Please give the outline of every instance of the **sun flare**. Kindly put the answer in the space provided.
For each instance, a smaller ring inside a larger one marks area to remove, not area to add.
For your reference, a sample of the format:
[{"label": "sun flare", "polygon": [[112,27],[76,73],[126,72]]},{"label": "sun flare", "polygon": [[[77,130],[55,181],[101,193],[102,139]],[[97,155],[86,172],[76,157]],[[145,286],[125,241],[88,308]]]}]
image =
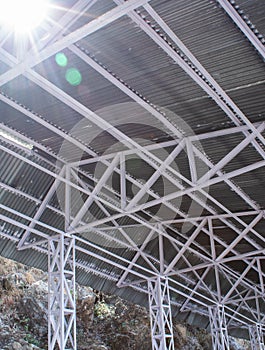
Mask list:
[{"label": "sun flare", "polygon": [[1,27],[5,26],[9,29],[14,31],[17,33],[25,33],[29,32],[41,23],[45,18],[47,14],[48,6],[48,0],[7,0],[0,0],[0,21]]}]

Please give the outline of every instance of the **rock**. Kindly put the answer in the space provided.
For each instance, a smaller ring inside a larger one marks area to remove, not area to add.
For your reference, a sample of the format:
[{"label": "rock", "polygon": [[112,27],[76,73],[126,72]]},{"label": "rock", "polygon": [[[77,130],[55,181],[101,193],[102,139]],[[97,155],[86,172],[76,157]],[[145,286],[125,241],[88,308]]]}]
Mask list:
[{"label": "rock", "polygon": [[22,350],[22,345],[19,343],[18,342],[14,342],[12,345],[13,350]]},{"label": "rock", "polygon": [[8,278],[11,283],[16,287],[21,288],[23,288],[27,286],[27,280],[24,274],[20,272],[19,273],[15,273],[8,275]]},{"label": "rock", "polygon": [[45,336],[47,333],[48,318],[47,317],[47,305],[44,305],[40,300],[30,295],[28,295],[20,300],[18,304],[18,313],[20,317],[21,323],[25,330],[32,332],[35,335],[41,337]]},{"label": "rock", "polygon": [[15,287],[14,286],[11,281],[10,281],[8,277],[4,277],[2,280],[2,288],[5,290],[11,290]]},{"label": "rock", "polygon": [[178,324],[175,327],[176,329],[179,333],[181,337],[185,340],[186,340],[187,336],[187,329],[184,325]]},{"label": "rock", "polygon": [[33,294],[37,294],[39,296],[45,297],[46,299],[48,292],[48,283],[42,280],[39,280],[39,281],[32,283],[32,284],[29,289],[29,292]]},{"label": "rock", "polygon": [[92,288],[84,286],[81,286],[77,285],[76,288],[76,296],[78,300],[85,300],[89,299],[95,301],[95,295]]},{"label": "rock", "polygon": [[28,345],[28,342],[27,341],[23,339],[19,339],[18,342],[23,346],[24,345]]},{"label": "rock", "polygon": [[90,348],[92,350],[108,350],[108,348],[106,346],[102,345],[95,345]]},{"label": "rock", "polygon": [[[0,350],[40,350],[47,349],[47,313],[48,291],[47,274],[37,269],[27,268],[21,264],[17,264],[0,257],[0,298],[1,302],[0,313]],[[78,350],[146,350],[152,348],[151,343],[149,319],[149,315],[146,309],[138,305],[134,305],[116,296],[95,291],[90,288],[76,285],[77,303],[77,328]],[[175,322],[174,327],[175,350],[212,350],[211,336],[205,331]],[[232,339],[231,344],[231,350],[250,350],[246,343]]]},{"label": "rock", "polygon": [[83,287],[77,286],[76,289],[77,299],[76,303],[77,307],[77,316],[79,320],[79,324],[85,329],[88,329],[92,325],[94,317],[94,310],[95,296],[92,289],[88,287]]}]

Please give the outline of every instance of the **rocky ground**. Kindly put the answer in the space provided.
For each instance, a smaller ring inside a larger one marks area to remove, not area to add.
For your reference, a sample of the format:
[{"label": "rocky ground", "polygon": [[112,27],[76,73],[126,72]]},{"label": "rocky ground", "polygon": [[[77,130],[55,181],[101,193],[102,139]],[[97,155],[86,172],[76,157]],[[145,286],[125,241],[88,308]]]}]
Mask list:
[{"label": "rocky ground", "polygon": [[[41,271],[18,264],[0,257],[0,350],[18,350],[47,349],[47,294],[48,290],[47,281],[47,275]],[[149,318],[146,309],[129,303],[115,296],[105,295],[100,294],[87,287],[77,286],[77,316],[78,350],[151,350],[151,344],[149,332]],[[211,336],[203,330],[193,328],[189,326],[175,323],[175,340],[176,350],[212,350]],[[231,350],[250,350],[247,342],[231,339]]]}]

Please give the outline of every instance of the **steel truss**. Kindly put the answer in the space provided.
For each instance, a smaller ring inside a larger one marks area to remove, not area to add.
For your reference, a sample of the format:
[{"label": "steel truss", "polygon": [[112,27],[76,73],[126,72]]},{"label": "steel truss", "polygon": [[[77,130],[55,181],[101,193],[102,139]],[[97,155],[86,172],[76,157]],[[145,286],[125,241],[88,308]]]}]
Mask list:
[{"label": "steel truss", "polygon": [[213,350],[230,350],[229,341],[226,317],[225,309],[224,305],[220,304],[216,305],[218,306],[210,307],[209,309],[209,313],[211,332],[212,338]]},{"label": "steel truss", "polygon": [[[69,164],[39,143],[3,125],[2,128],[29,142],[62,165],[49,170],[23,153],[0,145],[1,150],[44,173],[52,183],[45,197],[41,200],[6,183],[0,183],[1,188],[24,198],[39,206],[33,218],[0,204],[0,209],[9,214],[0,214],[0,220],[23,232],[8,232],[3,224],[0,236],[16,242],[20,250],[32,248],[47,252],[45,242],[49,241],[49,350],[54,349],[57,344],[60,349],[76,349],[75,302],[75,266],[114,281],[118,287],[130,286],[149,295],[153,350],[174,350],[172,319],[170,305],[181,306],[181,311],[191,310],[205,316],[209,308],[214,350],[229,349],[228,333],[227,328],[230,324],[257,324],[249,328],[253,349],[264,349],[263,334],[260,320],[265,319],[258,309],[253,311],[253,299],[258,303],[264,296],[264,273],[262,266],[265,239],[256,227],[264,217],[264,211],[232,180],[236,177],[265,166],[264,133],[265,123],[251,123],[227,94],[150,5],[147,0],[115,0],[117,6],[98,19],[93,20],[78,30],[68,35],[67,29],[78,19],[77,12],[86,10],[97,1],[79,0],[57,26],[47,28],[52,34],[38,45],[39,55],[28,53],[23,63],[0,46],[1,60],[12,68],[0,76],[0,86],[21,74],[72,109],[111,134],[127,148],[121,153],[100,156],[74,137],[24,106],[4,94],[0,94],[0,100],[28,117],[83,151],[88,159],[78,163]],[[138,26],[207,93],[233,122],[235,127],[194,136],[184,137],[159,109],[93,57],[81,45],[82,38],[126,15]],[[143,147],[33,70],[34,66],[66,47],[105,78],[156,118],[176,138],[172,141]],[[195,145],[197,141],[234,134],[240,134],[244,138],[227,154],[215,164]],[[225,183],[251,210],[237,213],[231,211],[204,189],[220,182]],[[263,57],[265,57],[264,45],[243,20],[231,1],[217,0],[223,8]],[[88,229],[99,236],[110,240],[135,253],[131,261],[88,241],[82,240],[78,235]],[[133,153],[153,168],[154,172],[144,185],[134,179],[126,169],[125,158]],[[182,196],[188,196],[208,211],[209,215],[202,217],[194,217],[180,211],[171,201]],[[134,220],[133,227],[143,227],[149,230],[146,240],[139,246],[132,241],[123,226],[118,225],[117,220],[126,216]],[[229,172],[224,169],[248,146],[253,146],[261,160]],[[120,274],[112,275],[98,269],[85,261],[75,261],[75,250],[93,257],[119,269]],[[177,215],[177,219],[167,220],[160,217],[152,217],[152,221],[144,220],[138,211],[148,216],[148,209],[161,203]],[[48,209],[65,219],[67,235],[59,229],[41,221],[43,212]],[[185,148],[190,169],[190,177],[185,177],[171,166],[172,161]],[[152,191],[152,186],[162,174],[176,189],[166,196],[160,196]],[[235,238],[228,244],[215,234],[215,219],[234,232]],[[100,179],[87,174],[81,168],[92,162],[99,162],[107,168]],[[51,200],[58,187],[63,184],[66,188],[65,195],[65,211],[52,206]],[[74,217],[71,216],[71,193],[73,189],[79,191],[86,199],[83,206],[79,207]],[[94,201],[106,215],[102,220],[87,221],[83,218]],[[146,248],[153,235],[159,235],[159,258],[152,257]],[[115,193],[106,182],[113,172],[120,177],[120,194]],[[193,228],[189,236],[181,233],[172,225],[189,222]],[[170,244],[175,254],[170,262],[164,259],[163,240]],[[155,156],[155,150],[172,147],[173,151],[167,159],[161,160]],[[199,178],[196,172],[196,158],[210,169]],[[127,198],[126,181],[137,186],[138,193],[131,198]],[[230,263],[240,259],[244,267],[241,274],[231,268]],[[208,250],[199,243],[198,237],[203,234],[211,243]],[[184,303],[170,302],[171,293],[187,298]],[[250,250],[241,255],[237,247],[245,241],[249,244]],[[151,24],[140,11],[134,11],[141,6],[156,24]],[[109,230],[118,230],[123,239],[110,237]],[[248,276],[252,272],[258,276],[259,281],[255,286]],[[215,287],[210,287],[206,281],[212,271]],[[142,205],[140,201],[146,192],[152,200]],[[105,189],[114,195],[117,200],[102,194]],[[94,188],[88,187],[84,179],[95,182]],[[197,193],[207,198],[207,205],[201,202]],[[196,263],[190,263],[189,253],[197,258]],[[227,288],[222,290],[221,277],[227,284]],[[101,227],[105,223],[110,223],[110,227]],[[159,34],[161,28],[167,35]],[[181,259],[181,269],[176,266]],[[140,263],[139,259],[144,260],[145,266]],[[148,291],[144,286],[148,280]],[[18,217],[27,223],[19,222]],[[250,220],[243,221],[248,215]]]},{"label": "steel truss", "polygon": [[[236,287],[240,284],[247,282],[246,286],[248,288],[253,288],[249,282],[245,281],[245,275],[249,270],[249,268],[253,268],[257,270],[261,278],[261,289],[263,284],[264,273],[258,265],[254,255],[258,256],[264,253],[264,249],[253,250],[255,251],[238,256],[234,250],[235,249],[230,250],[236,255],[226,258],[222,252],[223,257],[216,260],[216,255],[215,257],[212,251],[213,257],[211,258],[215,259],[215,266],[218,261],[221,269],[221,264],[229,262],[234,260],[243,259],[246,261],[247,265],[246,273],[241,276],[236,276],[235,273],[231,274],[232,271],[227,270],[224,265],[222,269],[227,279],[229,275],[234,278],[231,281],[231,292],[229,289],[227,297],[225,295],[226,303],[233,303],[233,299],[231,297],[233,293],[237,294],[237,289]],[[195,229],[194,234],[192,238],[186,238],[187,240],[186,244],[181,244],[181,242],[170,237],[163,231],[162,234],[173,242],[174,240],[175,248],[179,254],[179,246],[183,248],[182,253],[186,251],[190,251],[198,255],[201,259],[206,259],[207,255],[204,256],[198,253],[192,246],[194,245],[201,249],[204,249],[196,243],[196,237],[199,233],[199,229],[208,232],[212,241],[214,247],[216,239],[214,236],[214,228],[210,226],[211,221],[211,216],[204,218],[204,222],[200,223],[195,220],[198,226],[198,230]],[[48,208],[55,211],[57,213],[59,213],[58,209],[51,207],[48,203],[53,191],[55,191],[56,187],[55,184],[58,183],[58,179],[63,183],[68,184],[70,188],[76,188],[87,195],[89,199],[91,195],[91,191],[88,189],[69,180],[64,173],[64,169],[63,168],[59,174],[52,173],[44,168],[36,164],[37,168],[46,173],[53,176],[55,180],[54,186],[52,186],[46,197],[41,203],[45,202]],[[43,226],[47,228],[47,224],[44,225],[39,219],[42,212],[43,206],[41,205],[35,215],[33,219],[27,217],[27,220],[32,220],[32,224],[25,228],[25,232],[22,237],[19,245],[21,249],[23,246],[22,241],[24,244],[24,248],[30,248],[31,246],[30,242],[25,242],[25,237],[29,231],[32,234],[37,235],[43,238],[46,237],[39,228],[38,231],[35,227],[36,224]],[[173,270],[169,272],[169,275],[178,275],[184,277],[186,272],[191,271],[195,274],[196,278],[199,278],[196,274],[196,269],[207,268],[211,267],[213,265],[213,261],[207,257],[206,263],[202,263],[197,266],[190,265],[183,269],[178,272],[174,271],[173,267],[177,262],[176,257],[171,263],[171,267]],[[152,225],[141,220],[139,223],[141,225],[145,225],[156,232],[161,234],[161,229],[164,225],[160,225],[160,228],[156,226]],[[7,149],[2,148],[13,156],[20,157],[18,158],[26,162],[30,162],[30,165],[36,166],[33,162]],[[264,213],[261,211],[252,212],[248,213],[242,213],[242,215],[256,215],[256,222],[260,219]],[[206,291],[203,280],[204,279],[200,278],[197,285],[195,286],[195,290],[199,289],[204,292]],[[95,222],[93,224],[95,231],[104,236],[108,238],[107,231],[101,229],[97,229],[96,226],[100,224]],[[212,216],[214,220],[214,218],[226,218],[233,217],[233,213],[225,215],[218,215],[216,214]],[[239,242],[241,238],[245,236],[248,231],[248,229],[239,233],[239,237],[235,240],[235,244]],[[24,194],[15,189],[8,187],[7,185],[1,184],[3,187],[20,195]],[[109,205],[117,210],[119,210],[120,203],[118,203],[113,207],[113,203],[109,204],[104,201],[101,203]],[[128,272],[133,273],[133,268],[138,265],[134,264],[128,263],[129,268],[127,270]],[[215,297],[213,291],[208,290],[209,297],[214,299]],[[23,225],[16,222],[12,218],[12,223],[21,227],[24,228]],[[101,197],[95,194],[95,200],[103,201]],[[205,224],[205,220],[209,221],[208,225],[210,229],[206,230]],[[80,220],[80,226],[76,230],[80,229],[84,229],[83,224]],[[143,250],[140,255],[145,256],[150,260],[150,256],[149,258]],[[106,217],[106,222],[114,219],[115,218]],[[217,268],[216,273],[217,282],[219,283],[218,272]],[[253,256],[252,262],[244,259],[251,258],[249,257]],[[127,248],[135,249],[130,243]],[[253,231],[253,227],[251,225],[247,228]],[[38,202],[38,200],[34,198],[30,198],[35,202]],[[6,218],[7,222],[11,222],[11,218]],[[194,223],[193,217],[188,219],[193,223]],[[194,300],[196,299],[192,299],[188,296],[188,301]],[[136,251],[136,258],[139,257],[137,250]],[[56,228],[50,227],[51,232]],[[119,242],[125,246],[124,241]],[[100,157],[98,157],[97,161],[101,161]],[[225,254],[227,254],[229,250],[225,250]],[[209,133],[207,136],[208,137],[212,136]],[[189,283],[191,283],[191,279],[188,279]],[[235,288],[234,281],[236,281],[236,286]],[[62,211],[61,215],[65,215]],[[242,304],[242,308],[246,307]],[[25,196],[29,199],[30,196]],[[84,207],[79,209],[84,210]],[[219,242],[224,245],[224,242]],[[155,271],[150,271],[151,274]],[[138,218],[134,216],[135,220]],[[221,299],[222,297],[220,294],[219,296]],[[188,259],[187,261],[188,265],[189,263]],[[239,217],[241,215],[239,212]],[[256,233],[258,236],[260,234]],[[224,246],[226,248],[229,246]],[[111,260],[108,262],[111,263]],[[191,294],[194,295],[194,292]],[[102,160],[104,161],[104,157]],[[185,238],[184,236],[181,238]],[[231,302],[229,299],[231,298]],[[99,247],[96,248],[100,249]],[[207,275],[207,269],[206,272]]]},{"label": "steel truss", "polygon": [[251,345],[251,349],[254,350],[264,350],[265,348],[264,337],[264,333],[262,325],[260,323],[256,323],[256,324],[249,327],[249,334]]},{"label": "steel truss", "polygon": [[48,300],[48,317],[49,321],[48,326],[48,349],[53,350],[58,346],[60,350],[68,349],[75,350],[76,348],[76,314],[75,291],[75,239],[64,235],[59,235],[49,239],[48,244],[49,249],[48,250],[48,283],[49,287]]},{"label": "steel truss", "polygon": [[173,326],[172,321],[169,287],[167,278],[162,276],[158,276],[153,279],[148,280],[149,303],[150,315],[151,326],[152,348],[154,350],[174,350]]}]

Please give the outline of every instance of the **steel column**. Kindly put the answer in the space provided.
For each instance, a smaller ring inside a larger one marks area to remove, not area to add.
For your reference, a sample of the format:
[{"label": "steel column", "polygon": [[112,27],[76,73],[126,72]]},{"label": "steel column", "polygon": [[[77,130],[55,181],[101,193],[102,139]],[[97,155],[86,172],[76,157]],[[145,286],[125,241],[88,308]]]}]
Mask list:
[{"label": "steel column", "polygon": [[213,307],[209,307],[209,314],[211,330],[212,338],[213,350],[229,350],[230,348],[229,344],[229,340],[226,321],[226,318],[224,306],[225,305],[219,304],[218,305]]},{"label": "steel column", "polygon": [[252,325],[249,328],[249,335],[250,339],[251,347],[252,350],[263,350],[265,349],[264,338],[263,330],[261,324],[257,323],[258,324]]},{"label": "steel column", "polygon": [[76,350],[76,316],[75,293],[75,240],[69,236],[63,235],[59,235],[49,239],[48,262],[48,283],[49,287],[48,298],[48,316],[49,320],[48,327],[48,350],[52,350],[59,347],[60,350],[70,349],[72,350]]},{"label": "steel column", "polygon": [[168,279],[165,277],[158,276],[148,281],[149,302],[150,314],[151,331],[152,343],[152,350],[174,350],[173,328],[171,310],[169,290]]}]

